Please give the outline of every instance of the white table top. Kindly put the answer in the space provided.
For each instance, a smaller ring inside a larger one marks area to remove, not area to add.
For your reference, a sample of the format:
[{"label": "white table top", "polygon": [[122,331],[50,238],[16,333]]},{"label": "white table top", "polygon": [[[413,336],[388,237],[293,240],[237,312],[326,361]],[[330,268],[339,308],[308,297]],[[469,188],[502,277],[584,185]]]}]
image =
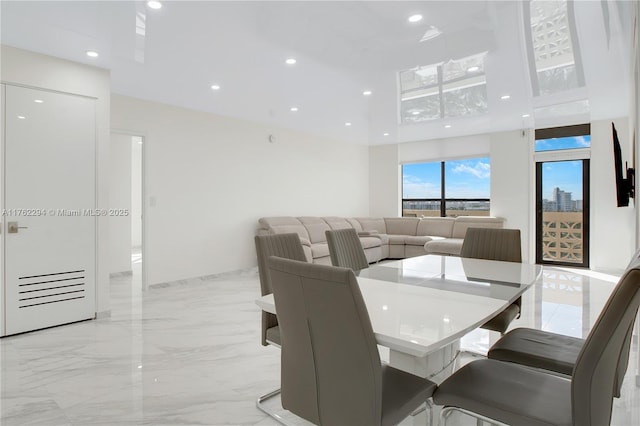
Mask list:
[{"label": "white table top", "polygon": [[[542,268],[538,265],[470,259],[446,256],[426,255],[372,266],[360,272],[358,279],[363,297],[366,304],[378,344],[409,355],[423,357],[459,339],[467,333],[483,324],[507,307],[529,288],[541,280]],[[256,304],[265,311],[275,313],[273,294],[256,299]]]}]

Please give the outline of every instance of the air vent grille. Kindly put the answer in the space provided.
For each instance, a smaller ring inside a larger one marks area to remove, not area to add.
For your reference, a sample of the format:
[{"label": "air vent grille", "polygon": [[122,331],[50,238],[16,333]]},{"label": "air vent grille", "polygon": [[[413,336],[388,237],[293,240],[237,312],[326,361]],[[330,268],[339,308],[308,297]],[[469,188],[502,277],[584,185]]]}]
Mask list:
[{"label": "air vent grille", "polygon": [[18,307],[22,309],[42,305],[56,303],[85,298],[85,270],[75,270],[73,271],[59,272],[47,274],[19,277],[19,292]]}]

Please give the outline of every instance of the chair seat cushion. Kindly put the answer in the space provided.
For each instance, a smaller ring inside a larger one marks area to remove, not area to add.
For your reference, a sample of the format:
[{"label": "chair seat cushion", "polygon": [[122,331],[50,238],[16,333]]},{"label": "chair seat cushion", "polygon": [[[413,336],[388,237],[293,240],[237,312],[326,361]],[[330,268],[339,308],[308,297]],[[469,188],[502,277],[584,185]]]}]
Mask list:
[{"label": "chair seat cushion", "polygon": [[481,328],[502,333],[506,331],[513,320],[517,317],[520,312],[520,307],[514,303],[509,306],[499,314],[480,327]]},{"label": "chair seat cushion", "polygon": [[552,425],[561,426],[572,425],[571,381],[565,378],[511,363],[507,363],[489,359],[482,359],[467,364],[443,382],[433,394],[435,404],[462,408],[510,425],[547,426]]},{"label": "chair seat cushion", "polygon": [[540,330],[527,328],[519,328],[511,331],[496,342],[490,349],[488,353],[489,358],[506,361],[557,372],[562,374],[571,375],[579,353],[584,343],[583,339],[558,334]]},{"label": "chair seat cushion", "polygon": [[275,326],[275,327],[268,328],[266,331],[266,339],[269,343],[273,343],[279,346],[281,346],[281,340],[279,326]]},{"label": "chair seat cushion", "polygon": [[429,380],[416,376],[394,368],[387,365],[382,365],[382,425],[393,425],[397,424],[428,399],[436,389],[437,385]]}]

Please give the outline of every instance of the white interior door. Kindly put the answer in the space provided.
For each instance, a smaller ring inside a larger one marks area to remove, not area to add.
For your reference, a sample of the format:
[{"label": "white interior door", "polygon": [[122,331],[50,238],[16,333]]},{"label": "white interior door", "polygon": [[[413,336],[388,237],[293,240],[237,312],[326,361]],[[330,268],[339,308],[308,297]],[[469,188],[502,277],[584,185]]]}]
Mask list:
[{"label": "white interior door", "polygon": [[6,85],[4,104],[4,152],[3,163],[4,179],[3,226],[2,233],[4,241],[4,336],[95,317],[95,268],[96,218],[101,212],[96,211],[95,168],[95,99],[22,87]]}]

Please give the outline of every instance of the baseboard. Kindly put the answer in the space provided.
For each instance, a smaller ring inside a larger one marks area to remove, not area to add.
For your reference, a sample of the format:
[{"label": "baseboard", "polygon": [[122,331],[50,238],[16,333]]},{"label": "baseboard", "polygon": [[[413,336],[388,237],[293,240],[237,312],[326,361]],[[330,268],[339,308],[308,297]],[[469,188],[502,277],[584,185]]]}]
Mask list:
[{"label": "baseboard", "polygon": [[95,317],[95,319],[100,319],[107,318],[111,317],[111,311],[109,310],[105,310],[107,311],[96,312]]},{"label": "baseboard", "polygon": [[183,286],[194,282],[203,281],[210,281],[245,275],[249,276],[256,275],[258,271],[257,267],[251,267],[242,269],[213,274],[186,279],[152,284],[148,285],[150,289],[157,289],[170,287]]}]

